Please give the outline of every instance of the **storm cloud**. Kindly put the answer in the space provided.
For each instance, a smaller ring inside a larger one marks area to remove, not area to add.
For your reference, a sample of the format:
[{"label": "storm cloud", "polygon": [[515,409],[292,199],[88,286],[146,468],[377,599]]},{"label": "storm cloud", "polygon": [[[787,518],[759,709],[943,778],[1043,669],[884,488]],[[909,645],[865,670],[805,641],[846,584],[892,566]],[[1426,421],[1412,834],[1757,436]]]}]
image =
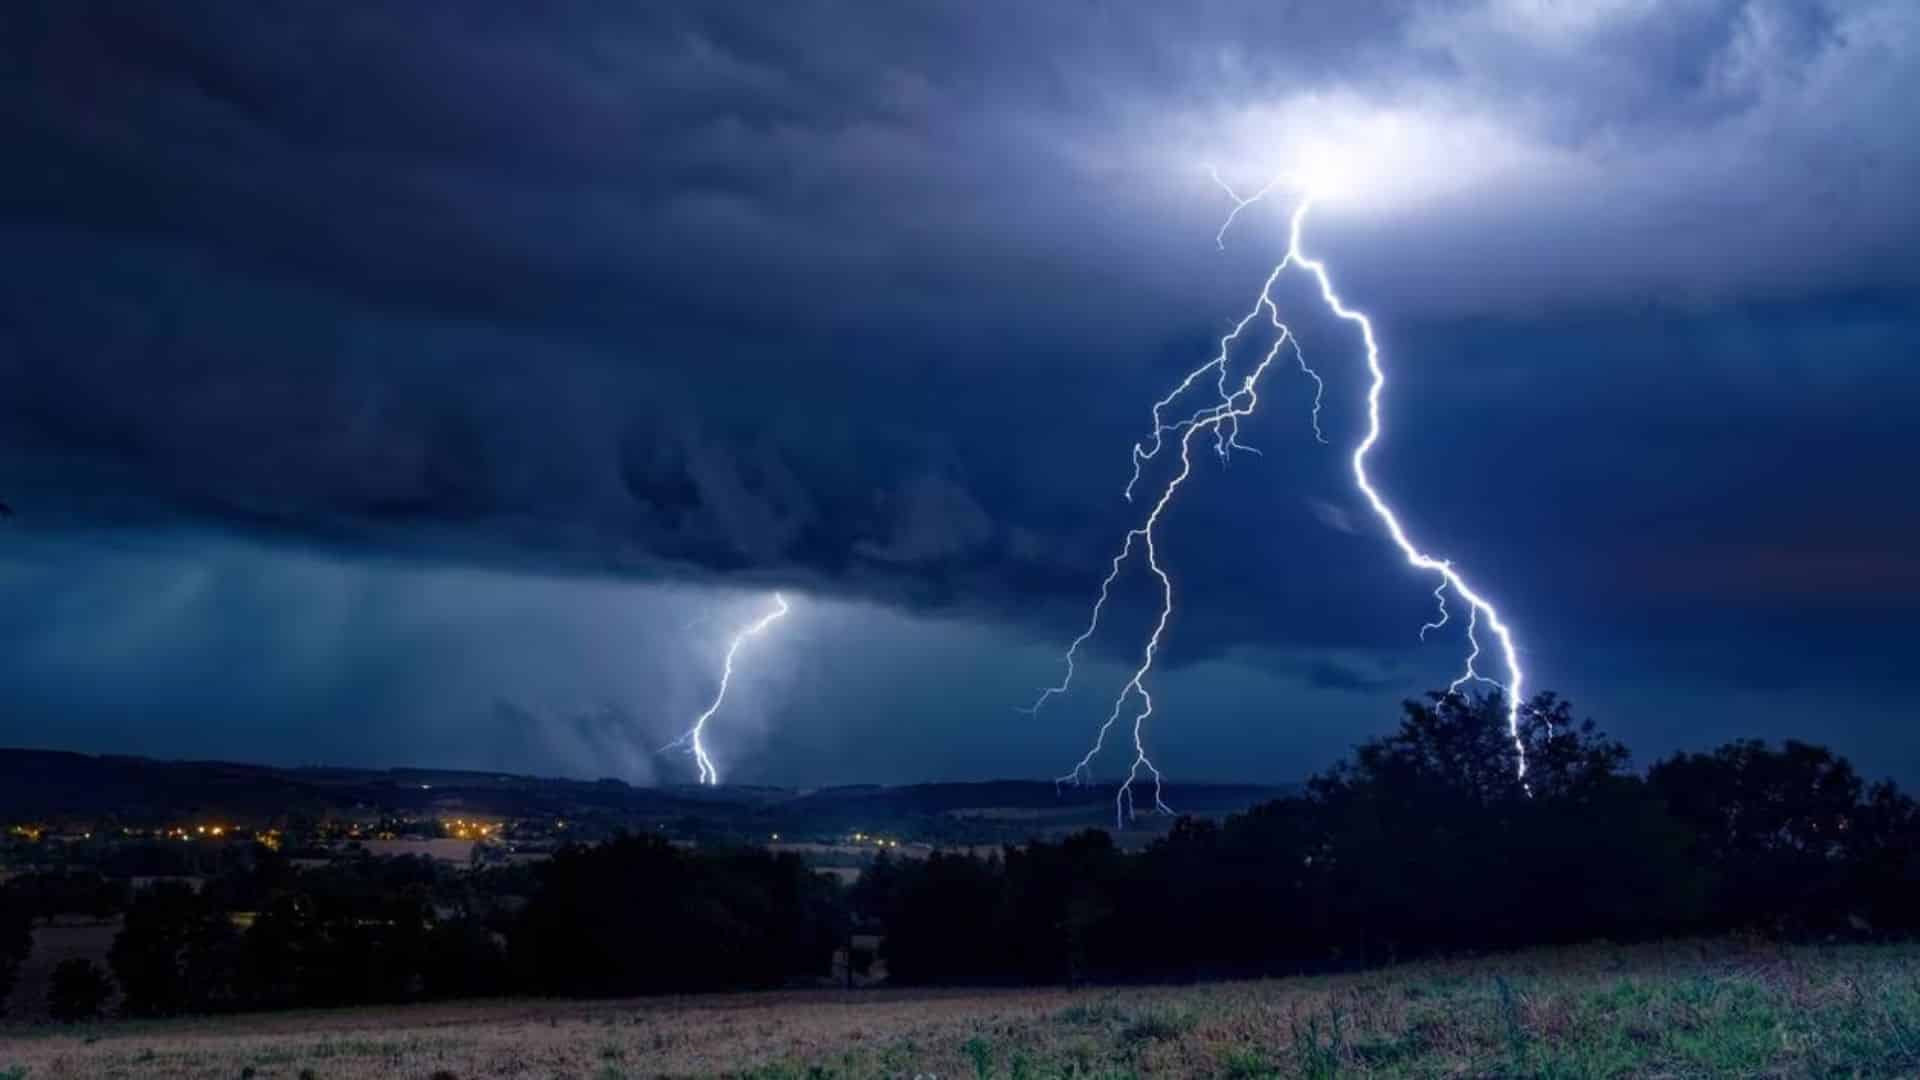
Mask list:
[{"label": "storm cloud", "polygon": [[[711,642],[675,633],[701,604],[784,585],[841,614],[841,635],[899,618],[890,709],[979,770],[1040,771],[1059,747],[998,721],[976,753],[964,738],[1047,677],[1045,647],[1074,633],[1133,509],[1118,497],[1148,405],[1205,355],[1283,246],[1287,203],[1251,208],[1215,248],[1228,202],[1207,166],[1248,191],[1282,170],[1321,181],[1308,242],[1379,321],[1394,381],[1378,461],[1416,532],[1455,556],[1510,609],[1545,685],[1622,712],[1670,745],[1735,724],[1788,725],[1825,694],[1852,700],[1836,739],[1920,770],[1920,747],[1899,720],[1920,601],[1920,510],[1901,496],[1920,460],[1920,149],[1905,104],[1920,89],[1920,15],[1909,4],[19,4],[5,16],[0,117],[15,164],[0,176],[0,491],[19,514],[6,524],[13,674],[39,681],[1,739],[110,748],[131,725],[182,732],[207,712],[311,716],[361,709],[417,724],[418,739],[370,750],[263,733],[250,754],[445,757],[462,716],[507,748],[532,723],[555,768],[607,761],[606,730],[665,730],[683,707],[536,649],[524,679],[496,677],[472,657],[522,653],[526,626],[473,619],[420,583],[472,574],[483,596],[528,590],[583,635],[613,617],[595,591],[626,598],[625,654],[680,672]],[[1327,381],[1328,449],[1304,425],[1312,388],[1277,372],[1237,459],[1207,466],[1168,525],[1182,601],[1167,676],[1192,687],[1193,714],[1241,708],[1190,768],[1223,775],[1243,745],[1327,744],[1250,719],[1262,712],[1389,720],[1396,695],[1432,686],[1452,646],[1419,648],[1430,584],[1406,572],[1346,481],[1363,374],[1349,330],[1285,293]],[[313,568],[375,581],[328,649],[310,653],[247,630],[328,597]],[[861,731],[858,703],[807,680],[784,730]],[[259,689],[211,694],[158,676],[228,665],[243,653],[300,669],[261,673]],[[71,643],[98,640],[128,620],[170,619],[183,660]],[[77,685],[177,702],[178,717],[94,712]],[[955,774],[910,742],[859,762],[894,778]],[[1126,629],[1146,613],[1123,590],[1112,635],[1094,646],[1113,660],[1136,648]],[[165,581],[202,572],[228,584],[182,608]],[[794,783],[828,770],[834,754],[782,754]],[[948,702],[960,667],[1006,669]],[[125,573],[112,604],[86,601],[111,569]]]}]

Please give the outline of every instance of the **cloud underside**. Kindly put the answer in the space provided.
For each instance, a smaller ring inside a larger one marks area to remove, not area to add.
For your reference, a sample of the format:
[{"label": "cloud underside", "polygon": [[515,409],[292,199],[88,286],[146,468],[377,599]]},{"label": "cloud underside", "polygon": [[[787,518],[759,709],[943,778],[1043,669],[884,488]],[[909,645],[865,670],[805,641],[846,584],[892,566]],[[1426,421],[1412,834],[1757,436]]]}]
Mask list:
[{"label": "cloud underside", "polygon": [[[1068,626],[1133,517],[1117,494],[1149,403],[1205,353],[1275,253],[1280,218],[1254,211],[1214,250],[1225,203],[1203,166],[1246,184],[1295,169],[1335,186],[1314,242],[1381,320],[1399,369],[1383,466],[1424,527],[1530,606],[1600,585],[1602,615],[1688,593],[1867,593],[1854,565],[1912,547],[1912,511],[1867,513],[1829,478],[1843,464],[1862,487],[1898,470],[1898,425],[1916,390],[1885,358],[1910,355],[1920,161],[1904,120],[1920,24],[1906,4],[1504,4],[1299,6],[1222,3],[1085,18],[1053,5],[914,7],[860,13],[817,5],[565,5],[522,14],[371,5],[321,11],[40,4],[13,16],[4,122],[21,166],[0,179],[13,278],[0,297],[0,481],[24,528],[48,532],[210,525],[341,550],[571,574],[801,586],[823,593]],[[1344,483],[1339,456],[1302,436],[1306,388],[1274,388],[1258,457],[1208,471],[1179,518],[1186,659],[1246,644],[1380,645],[1417,615],[1429,585],[1395,567]],[[1354,437],[1356,343],[1307,316],[1302,330],[1329,377],[1329,434]],[[1795,451],[1730,443],[1737,432],[1843,418],[1827,444]],[[1823,529],[1778,525],[1782,492]],[[1767,484],[1751,481],[1755,456],[1780,459]]]}]

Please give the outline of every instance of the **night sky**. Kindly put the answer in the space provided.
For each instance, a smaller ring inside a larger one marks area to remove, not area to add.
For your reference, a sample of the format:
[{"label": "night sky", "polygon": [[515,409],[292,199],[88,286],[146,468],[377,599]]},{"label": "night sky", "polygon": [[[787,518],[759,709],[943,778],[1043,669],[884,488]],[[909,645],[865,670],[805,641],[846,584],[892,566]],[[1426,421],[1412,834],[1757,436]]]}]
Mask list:
[{"label": "night sky", "polygon": [[[1825,741],[1875,775],[1920,782],[1915,653],[1920,643],[1920,10],[1910,2],[1802,3],[1093,3],[46,3],[0,13],[0,500],[0,745],[296,763],[417,764],[687,783],[691,762],[654,753],[707,701],[729,633],[787,589],[794,614],[750,649],[712,742],[729,781],[798,785],[1057,775],[1079,757],[1153,616],[1151,579],[1129,571],[1071,695],[1029,718],[1137,509],[1119,497],[1151,403],[1206,357],[1285,248],[1289,194],[1244,212],[1218,251],[1214,234],[1231,206],[1206,169],[1249,191],[1281,170],[1309,171],[1327,188],[1306,240],[1378,326],[1390,376],[1376,477],[1424,544],[1453,558],[1510,616],[1537,687],[1556,690],[1648,758],[1744,735]],[[1457,632],[1417,639],[1434,583],[1406,566],[1352,490],[1345,451],[1363,431],[1361,343],[1293,278],[1276,292],[1327,385],[1322,447],[1308,428],[1312,384],[1277,368],[1230,465],[1203,454],[1161,537],[1178,592],[1148,740],[1171,778],[1289,782],[1396,723],[1399,700],[1445,684],[1464,652]]]}]

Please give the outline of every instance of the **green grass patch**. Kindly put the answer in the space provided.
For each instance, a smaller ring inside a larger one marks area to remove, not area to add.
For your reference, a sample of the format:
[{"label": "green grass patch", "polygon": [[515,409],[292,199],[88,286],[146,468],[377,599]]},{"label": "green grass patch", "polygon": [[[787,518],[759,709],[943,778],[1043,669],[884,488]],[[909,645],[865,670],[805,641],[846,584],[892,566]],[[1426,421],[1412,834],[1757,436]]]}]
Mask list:
[{"label": "green grass patch", "polygon": [[1428,963],[1354,974],[1171,987],[1115,988],[1066,996],[1056,990],[902,993],[687,1000],[647,1012],[646,1024],[608,1024],[601,1012],[539,1012],[523,1018],[475,1020],[471,1029],[442,1015],[410,1027],[405,1008],[330,1036],[292,1024],[273,1037],[249,1036],[249,1018],[102,1027],[109,1037],[95,1040],[68,1033],[9,1042],[0,1080],[61,1074],[238,1076],[246,1065],[278,1077],[310,1065],[320,1077],[335,1071],[422,1077],[441,1067],[466,1080],[498,1076],[739,1075],[771,1080],[928,1076],[1006,1080],[1203,1076],[1250,1080],[1477,1077],[1583,1080],[1642,1077],[1920,1077],[1920,948],[1905,946],[1794,947],[1719,940],[1634,946],[1599,945]]}]

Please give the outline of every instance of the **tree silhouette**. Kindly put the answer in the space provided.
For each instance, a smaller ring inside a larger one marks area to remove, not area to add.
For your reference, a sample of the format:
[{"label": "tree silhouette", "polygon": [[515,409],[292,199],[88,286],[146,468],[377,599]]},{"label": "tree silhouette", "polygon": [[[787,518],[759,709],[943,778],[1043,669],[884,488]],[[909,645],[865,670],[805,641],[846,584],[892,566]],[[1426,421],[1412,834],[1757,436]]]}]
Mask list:
[{"label": "tree silhouette", "polygon": [[1728,744],[1709,754],[1679,754],[1652,767],[1649,783],[1692,834],[1694,856],[1712,871],[1712,910],[1717,920],[1733,925],[1791,933],[1850,928],[1870,913],[1884,925],[1913,925],[1910,903],[1900,902],[1915,895],[1917,837],[1913,803],[1886,784],[1869,790],[1850,764],[1827,749],[1791,740],[1776,750],[1754,739]]},{"label": "tree silhouette", "polygon": [[66,1023],[94,1019],[99,1016],[112,993],[112,985],[106,974],[92,960],[82,957],[72,957],[60,962],[53,970],[47,996],[47,1007],[51,1018]]},{"label": "tree silhouette", "polygon": [[651,836],[621,836],[599,846],[566,848],[539,867],[539,888],[509,936],[509,954],[517,976],[540,992],[592,996],[680,990],[773,985],[792,974],[825,974],[844,935],[837,885],[811,872],[796,856],[749,850],[694,853]]},{"label": "tree silhouette", "polygon": [[1524,784],[1500,697],[1446,694],[1407,704],[1398,730],[1359,745],[1349,758],[1311,779],[1303,794],[1258,806],[1219,823],[1184,818],[1142,855],[1121,855],[1103,832],[1025,844],[992,861],[939,854],[922,864],[883,861],[852,893],[859,913],[885,922],[889,970],[897,981],[1159,977],[1281,973],[1379,963],[1443,950],[1487,948],[1605,936],[1643,937],[1699,923],[1707,878],[1693,863],[1692,836],[1645,780],[1631,772],[1629,751],[1552,695],[1536,696],[1523,711],[1529,768]]},{"label": "tree silhouette", "polygon": [[123,1009],[134,1015],[166,1015],[179,1012],[203,1012],[230,1006],[234,1001],[239,954],[237,934],[226,914],[183,882],[161,882],[135,895],[109,953],[109,963],[123,992]]},{"label": "tree silhouette", "polygon": [[4,1015],[5,1005],[17,980],[19,970],[31,952],[33,943],[30,912],[4,894],[0,894],[0,1015]]}]

